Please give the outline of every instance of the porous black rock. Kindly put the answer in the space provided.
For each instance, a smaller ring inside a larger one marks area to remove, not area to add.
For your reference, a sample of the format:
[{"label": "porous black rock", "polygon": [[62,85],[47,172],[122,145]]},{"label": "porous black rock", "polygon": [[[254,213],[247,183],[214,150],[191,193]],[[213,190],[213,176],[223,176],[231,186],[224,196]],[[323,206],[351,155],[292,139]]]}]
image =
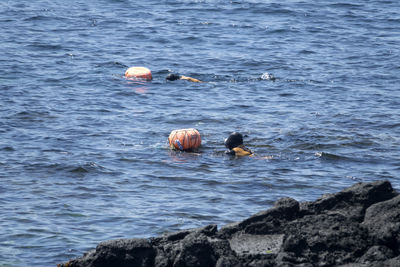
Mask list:
[{"label": "porous black rock", "polygon": [[300,203],[290,198],[279,199],[272,208],[258,213],[242,221],[225,226],[218,230],[216,225],[211,225],[201,228],[185,230],[147,239],[123,239],[103,242],[80,258],[58,265],[63,267],[84,266],[152,266],[163,267],[208,266],[226,267],[231,266],[343,266],[351,267],[378,266],[400,266],[400,196],[387,180],[368,183],[358,183],[338,193],[325,195],[315,201]]}]

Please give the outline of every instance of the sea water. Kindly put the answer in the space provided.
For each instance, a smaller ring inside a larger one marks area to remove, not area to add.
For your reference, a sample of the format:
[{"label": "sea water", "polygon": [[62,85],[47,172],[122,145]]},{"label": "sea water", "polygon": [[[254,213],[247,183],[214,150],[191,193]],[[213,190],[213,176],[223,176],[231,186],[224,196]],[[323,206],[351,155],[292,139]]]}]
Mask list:
[{"label": "sea water", "polygon": [[[95,1],[8,1],[2,0],[0,7],[0,266],[51,266],[81,255],[102,241],[119,238],[150,237],[177,230],[215,224],[221,226],[269,208],[281,197],[291,197],[299,201],[314,200],[323,194],[336,192],[357,182],[388,180],[400,190],[400,87],[400,5],[398,1],[381,0],[361,1],[263,1],[259,0],[231,1],[152,1],[105,0]],[[168,149],[167,138],[172,129],[197,128],[203,137],[200,153],[183,153]],[[248,147],[254,151],[256,157],[234,158],[225,155],[223,141],[233,131],[241,132]],[[123,75],[129,66],[145,66],[152,70],[153,82],[126,80]],[[164,80],[170,72],[201,79],[204,83]]]}]

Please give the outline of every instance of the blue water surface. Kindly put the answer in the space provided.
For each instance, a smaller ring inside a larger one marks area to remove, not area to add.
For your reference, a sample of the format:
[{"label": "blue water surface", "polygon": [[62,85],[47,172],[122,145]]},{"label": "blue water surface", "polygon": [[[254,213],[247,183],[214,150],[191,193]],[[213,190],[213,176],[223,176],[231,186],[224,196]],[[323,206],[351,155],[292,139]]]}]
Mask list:
[{"label": "blue water surface", "polygon": [[[118,238],[149,237],[176,230],[215,224],[221,226],[270,207],[279,198],[288,196],[301,201],[316,200],[321,194],[335,192],[356,183],[386,179],[400,190],[400,87],[400,2],[387,0],[355,1],[326,0],[318,1],[195,1],[185,0],[147,1],[111,0],[89,1],[32,1],[0,1],[0,266],[52,266],[83,254],[101,241]],[[202,146],[199,153],[181,153],[168,150],[167,137],[173,129],[196,127],[202,135]],[[251,158],[232,158],[224,154],[223,140],[234,130],[245,135],[245,143],[258,156]],[[153,82],[126,80],[123,75],[129,66],[146,66],[152,70]],[[167,82],[164,77],[172,72],[198,78],[206,83]]]}]

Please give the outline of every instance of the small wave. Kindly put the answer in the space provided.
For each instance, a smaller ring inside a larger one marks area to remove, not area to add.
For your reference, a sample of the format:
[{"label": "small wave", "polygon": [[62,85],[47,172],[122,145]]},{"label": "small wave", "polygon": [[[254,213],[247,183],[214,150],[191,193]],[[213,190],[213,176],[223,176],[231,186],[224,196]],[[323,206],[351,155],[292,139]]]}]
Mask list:
[{"label": "small wave", "polygon": [[50,112],[46,111],[21,111],[8,118],[13,119],[20,121],[33,122],[41,122],[45,120],[46,119],[53,119],[57,117],[53,115],[52,116]]},{"label": "small wave", "polygon": [[281,29],[266,29],[268,30],[270,34],[280,33],[284,33],[288,32],[288,30],[283,28],[279,28]]},{"label": "small wave", "polygon": [[70,173],[78,173],[82,174],[94,172],[104,172],[105,168],[93,162],[89,162],[81,165],[72,167],[70,165],[68,168]]},{"label": "small wave", "polygon": [[298,52],[301,54],[315,54],[316,52],[309,50],[304,49]]},{"label": "small wave", "polygon": [[290,93],[282,93],[278,95],[281,97],[291,97],[296,96],[296,94]]},{"label": "small wave", "polygon": [[2,151],[6,151],[11,152],[16,150],[12,147],[10,146],[4,146],[6,147],[1,147],[0,150]]},{"label": "small wave", "polygon": [[106,62],[99,63],[95,66],[98,67],[108,67],[117,66],[121,67],[128,68],[129,66],[123,63],[116,61],[108,61]]},{"label": "small wave", "polygon": [[349,160],[349,158],[342,156],[329,153],[325,152],[316,152],[315,155],[316,156],[321,159],[326,160],[332,160],[336,161],[343,160]]},{"label": "small wave", "polygon": [[292,149],[309,150],[330,149],[339,147],[339,144],[325,144],[309,142],[302,142],[304,143],[297,144],[289,147]]},{"label": "small wave", "polygon": [[120,173],[115,172],[97,164],[93,162],[91,162],[80,164],[69,164],[62,162],[52,163],[34,162],[25,165],[25,170],[35,173],[46,174],[43,176],[52,175],[55,173],[59,174],[60,172],[65,173],[69,173],[68,177],[71,175],[84,176],[88,174],[101,174],[106,175],[108,174],[115,175]]},{"label": "small wave", "polygon": [[41,15],[34,15],[36,16],[32,16],[24,19],[24,21],[35,21],[46,20],[51,19],[50,17]]},{"label": "small wave", "polygon": [[71,170],[70,171],[70,172],[75,173],[88,173],[89,171],[89,170],[81,166],[75,168]]},{"label": "small wave", "polygon": [[333,3],[328,6],[335,8],[337,7],[338,8],[350,9],[354,9],[364,6],[360,4],[348,3]]},{"label": "small wave", "polygon": [[[296,13],[296,11],[285,8],[280,4],[273,3],[269,5],[268,6],[256,4],[251,6],[252,13],[257,14],[264,14],[262,15],[268,14],[272,14],[276,16],[280,15],[284,16],[295,15]],[[237,10],[242,12],[242,8],[241,8]]]},{"label": "small wave", "polygon": [[27,46],[35,49],[44,50],[60,50],[64,47],[62,45],[58,44],[50,44],[35,42],[32,43],[27,45]]}]

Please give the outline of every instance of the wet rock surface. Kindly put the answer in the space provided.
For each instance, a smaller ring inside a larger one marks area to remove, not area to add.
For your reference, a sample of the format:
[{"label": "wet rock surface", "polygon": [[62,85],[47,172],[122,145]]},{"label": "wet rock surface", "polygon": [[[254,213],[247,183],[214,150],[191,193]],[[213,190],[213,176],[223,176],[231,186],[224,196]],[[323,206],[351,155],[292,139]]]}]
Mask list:
[{"label": "wet rock surface", "polygon": [[123,239],[103,242],[80,258],[58,265],[63,267],[82,266],[188,266],[344,266],[350,267],[379,266],[400,266],[400,194],[393,190],[389,181],[378,181],[371,183],[359,183],[338,193],[324,195],[315,201],[300,203],[290,198],[283,198],[277,201],[271,209],[260,212],[240,222],[227,225],[218,230],[216,225],[209,225],[203,228],[186,230],[148,239]]}]

